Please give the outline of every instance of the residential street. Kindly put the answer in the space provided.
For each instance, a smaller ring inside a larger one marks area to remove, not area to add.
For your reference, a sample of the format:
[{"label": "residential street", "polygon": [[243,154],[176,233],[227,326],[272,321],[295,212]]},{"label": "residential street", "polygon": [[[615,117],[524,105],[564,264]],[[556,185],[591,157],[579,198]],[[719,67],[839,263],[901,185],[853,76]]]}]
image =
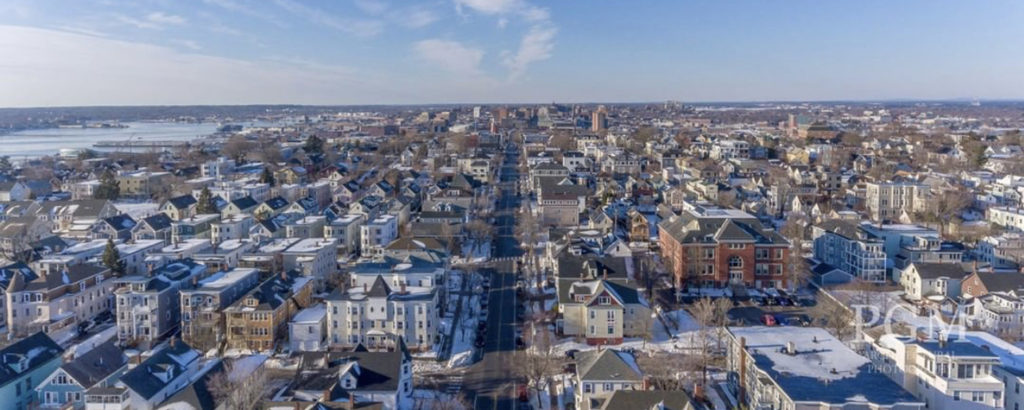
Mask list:
[{"label": "residential street", "polygon": [[488,294],[489,301],[487,319],[488,324],[484,347],[479,354],[480,360],[467,371],[464,385],[467,396],[476,409],[513,409],[515,402],[515,375],[511,368],[511,357],[515,349],[516,298],[515,291],[515,261],[522,253],[515,235],[516,210],[519,204],[516,188],[519,176],[516,170],[518,155],[515,151],[509,151],[499,175],[502,193],[495,220],[495,240],[494,259],[500,260],[490,274],[491,287]]}]

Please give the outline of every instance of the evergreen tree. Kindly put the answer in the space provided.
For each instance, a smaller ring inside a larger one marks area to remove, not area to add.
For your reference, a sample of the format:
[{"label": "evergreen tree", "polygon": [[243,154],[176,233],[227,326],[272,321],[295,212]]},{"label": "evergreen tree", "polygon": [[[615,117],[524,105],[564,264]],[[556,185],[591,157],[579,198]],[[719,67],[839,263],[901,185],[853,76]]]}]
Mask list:
[{"label": "evergreen tree", "polygon": [[119,198],[120,194],[120,187],[115,175],[111,170],[105,170],[99,179],[99,183],[94,192],[94,198],[98,199],[115,200]]},{"label": "evergreen tree", "polygon": [[260,182],[269,184],[271,186],[276,186],[276,180],[273,174],[268,167],[264,166],[262,174],[260,178]]},{"label": "evergreen tree", "polygon": [[111,272],[118,276],[125,273],[125,263],[121,259],[121,257],[114,243],[111,239],[108,239],[105,249],[102,256],[102,262],[104,266],[111,270]]},{"label": "evergreen tree", "polygon": [[13,167],[8,156],[0,156],[0,172],[7,173],[13,170]]},{"label": "evergreen tree", "polygon": [[208,188],[204,187],[201,191],[198,200],[197,199],[196,212],[198,214],[214,214],[218,213],[217,209],[211,194]]},{"label": "evergreen tree", "polygon": [[322,154],[324,147],[324,142],[317,136],[313,135],[308,138],[305,143],[303,149],[307,154]]}]

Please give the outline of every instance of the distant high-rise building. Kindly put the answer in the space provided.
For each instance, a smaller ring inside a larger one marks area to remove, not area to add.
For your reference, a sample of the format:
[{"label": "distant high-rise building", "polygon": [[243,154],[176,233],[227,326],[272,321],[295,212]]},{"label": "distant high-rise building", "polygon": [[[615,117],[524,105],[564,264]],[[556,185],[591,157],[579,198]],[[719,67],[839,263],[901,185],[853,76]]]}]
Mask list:
[{"label": "distant high-rise building", "polygon": [[475,106],[473,109],[473,118],[476,119],[480,117],[481,111],[481,107],[479,106]]},{"label": "distant high-rise building", "polygon": [[598,131],[604,131],[607,127],[607,112],[606,108],[602,105],[596,110],[592,113],[591,126],[591,131],[597,132]]}]

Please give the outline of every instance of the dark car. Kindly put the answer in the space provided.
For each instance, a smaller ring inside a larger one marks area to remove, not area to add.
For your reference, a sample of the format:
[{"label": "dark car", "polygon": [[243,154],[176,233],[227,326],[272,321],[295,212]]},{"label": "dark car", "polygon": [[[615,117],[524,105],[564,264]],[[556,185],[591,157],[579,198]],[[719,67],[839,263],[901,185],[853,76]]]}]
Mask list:
[{"label": "dark car", "polygon": [[768,303],[767,302],[766,298],[758,296],[754,296],[756,297],[752,297],[752,301],[757,305],[760,306],[764,306]]},{"label": "dark car", "polygon": [[566,350],[565,353],[566,357],[570,359],[575,359],[575,355],[580,351],[577,349],[568,349],[570,350]]}]

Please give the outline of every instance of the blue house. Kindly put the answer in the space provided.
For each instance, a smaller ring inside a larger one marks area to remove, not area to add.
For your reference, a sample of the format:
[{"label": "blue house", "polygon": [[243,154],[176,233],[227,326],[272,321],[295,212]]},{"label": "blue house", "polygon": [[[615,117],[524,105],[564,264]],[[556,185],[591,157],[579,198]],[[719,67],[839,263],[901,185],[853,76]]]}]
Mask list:
[{"label": "blue house", "polygon": [[37,388],[39,406],[45,408],[62,408],[69,404],[76,408],[84,407],[84,397],[87,390],[93,387],[111,387],[126,370],[128,360],[121,350],[111,340],[96,347],[82,355],[60,366],[41,382]]},{"label": "blue house", "polygon": [[0,350],[0,406],[11,409],[22,410],[26,409],[36,401],[35,387],[58,367],[61,363],[61,356],[63,349],[44,333],[38,332]]}]

